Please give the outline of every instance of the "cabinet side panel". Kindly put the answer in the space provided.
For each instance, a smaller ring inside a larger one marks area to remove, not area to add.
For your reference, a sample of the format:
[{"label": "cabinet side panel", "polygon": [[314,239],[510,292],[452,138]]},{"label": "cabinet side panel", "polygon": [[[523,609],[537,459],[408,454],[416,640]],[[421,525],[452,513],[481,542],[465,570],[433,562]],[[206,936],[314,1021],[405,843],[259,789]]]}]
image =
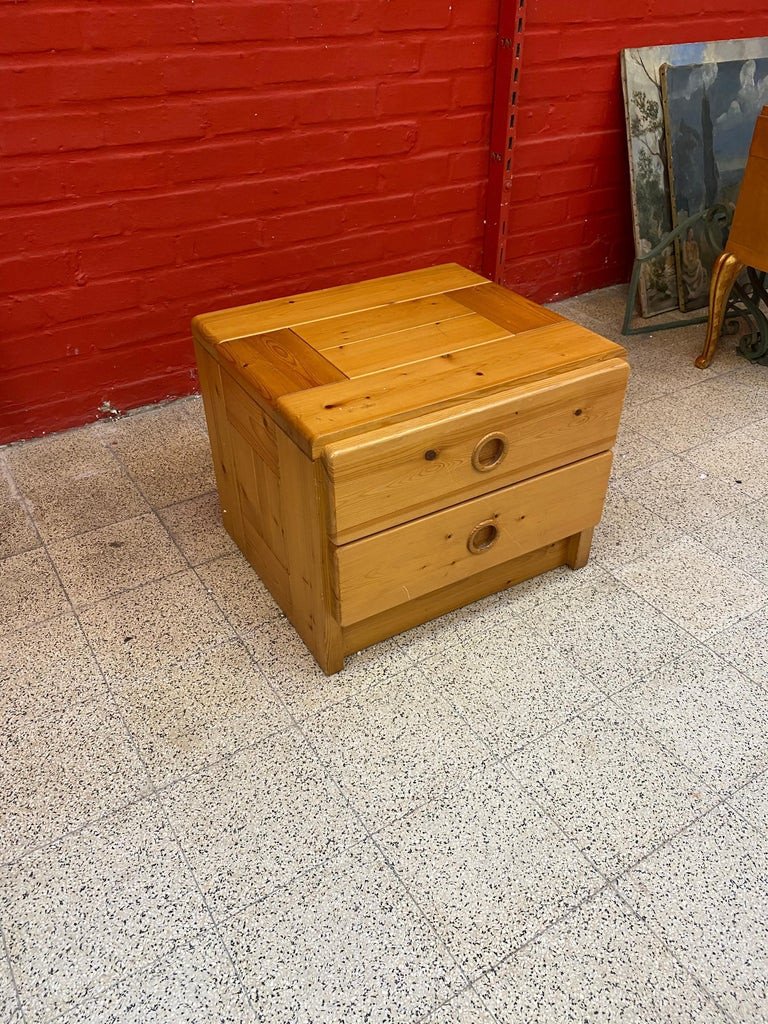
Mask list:
[{"label": "cabinet side panel", "polygon": [[334,612],[330,574],[330,544],[327,531],[326,509],[319,477],[321,470],[281,431],[277,431],[277,446],[280,470],[280,492],[292,609],[291,619],[298,632],[324,671],[329,674],[337,671],[343,666],[343,652],[341,628]]},{"label": "cabinet side panel", "polygon": [[224,526],[239,546],[243,547],[243,529],[237,493],[236,479],[230,435],[231,429],[227,419],[220,367],[202,346],[195,340],[195,351],[218,492]]}]

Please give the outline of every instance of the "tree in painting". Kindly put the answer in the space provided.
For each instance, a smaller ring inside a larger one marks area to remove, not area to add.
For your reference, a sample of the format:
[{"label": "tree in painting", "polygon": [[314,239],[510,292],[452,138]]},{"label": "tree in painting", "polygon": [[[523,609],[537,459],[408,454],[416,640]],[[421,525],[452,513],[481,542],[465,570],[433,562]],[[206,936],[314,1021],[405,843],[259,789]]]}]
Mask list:
[{"label": "tree in painting", "polygon": [[[646,254],[671,227],[668,217],[666,170],[663,123],[660,104],[639,90],[632,94],[633,112],[630,122],[630,135],[639,148],[635,168],[635,195],[637,215],[637,225],[640,234],[639,253]],[[642,269],[643,283],[649,305],[653,307],[660,303],[664,305],[673,297],[674,279],[674,268],[671,248],[665,253],[646,263]],[[649,79],[653,80],[646,69]]]}]

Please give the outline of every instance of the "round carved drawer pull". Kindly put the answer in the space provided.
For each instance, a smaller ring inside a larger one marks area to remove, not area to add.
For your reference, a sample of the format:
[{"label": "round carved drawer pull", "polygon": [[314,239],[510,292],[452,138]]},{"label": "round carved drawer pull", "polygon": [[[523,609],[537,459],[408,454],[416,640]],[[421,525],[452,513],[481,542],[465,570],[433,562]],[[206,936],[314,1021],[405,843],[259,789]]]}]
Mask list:
[{"label": "round carved drawer pull", "polygon": [[479,554],[490,549],[495,543],[499,535],[499,528],[493,520],[487,520],[474,527],[469,536],[467,543],[468,550],[473,554]]},{"label": "round carved drawer pull", "polygon": [[493,469],[501,463],[507,454],[508,444],[506,436],[501,433],[491,433],[482,438],[474,448],[472,456],[472,464],[474,469],[479,472],[486,472]]}]

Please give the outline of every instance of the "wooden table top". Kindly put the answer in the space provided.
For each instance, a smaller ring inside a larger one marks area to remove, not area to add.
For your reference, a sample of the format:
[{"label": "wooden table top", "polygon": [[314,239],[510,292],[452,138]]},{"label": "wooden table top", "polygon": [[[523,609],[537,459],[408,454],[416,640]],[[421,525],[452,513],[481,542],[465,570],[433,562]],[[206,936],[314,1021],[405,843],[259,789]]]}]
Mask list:
[{"label": "wooden table top", "polygon": [[515,386],[625,355],[625,349],[457,265],[444,265],[200,315],[193,320],[193,336],[231,371],[252,397],[313,459],[331,441]]}]

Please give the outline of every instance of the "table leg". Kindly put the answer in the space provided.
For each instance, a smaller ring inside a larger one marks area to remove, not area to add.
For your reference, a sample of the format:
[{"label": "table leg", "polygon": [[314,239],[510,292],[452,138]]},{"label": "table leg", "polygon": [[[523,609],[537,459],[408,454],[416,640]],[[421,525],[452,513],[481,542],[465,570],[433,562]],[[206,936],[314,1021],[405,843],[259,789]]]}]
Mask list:
[{"label": "table leg", "polygon": [[567,555],[567,563],[570,568],[575,570],[584,567],[587,563],[589,557],[593,536],[594,528],[588,528],[570,537],[568,544]]},{"label": "table leg", "polygon": [[697,367],[703,369],[710,365],[720,336],[729,295],[736,278],[744,266],[732,253],[725,251],[720,255],[713,268],[709,298],[709,318],[707,334],[704,347],[701,354],[694,362]]}]

